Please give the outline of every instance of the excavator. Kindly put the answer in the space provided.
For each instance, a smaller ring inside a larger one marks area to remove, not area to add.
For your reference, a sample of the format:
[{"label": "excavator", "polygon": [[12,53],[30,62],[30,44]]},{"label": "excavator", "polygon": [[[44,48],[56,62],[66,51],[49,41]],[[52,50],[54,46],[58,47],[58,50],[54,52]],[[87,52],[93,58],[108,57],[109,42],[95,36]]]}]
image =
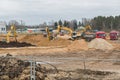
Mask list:
[{"label": "excavator", "polygon": [[[87,25],[89,26],[87,26],[83,29],[82,29],[80,33],[78,33],[67,27],[62,26],[58,25],[57,29],[55,31],[58,35],[61,31],[62,30],[68,31],[71,37],[70,40],[77,40],[81,38],[85,39],[86,41],[90,41],[95,38],[95,34],[91,33],[92,28],[90,27],[92,26]],[[54,39],[54,35],[53,37],[54,32],[52,35],[49,31],[49,29],[50,28],[46,27],[46,31],[48,40],[50,40]]]},{"label": "excavator", "polygon": [[53,39],[53,37],[51,33],[50,32],[48,27],[46,27],[46,29],[47,37],[49,41]]},{"label": "excavator", "polygon": [[[55,29],[53,33],[50,33],[49,28],[47,26],[46,29],[47,37],[49,41],[52,40],[57,36],[57,33],[58,35],[61,31],[62,30],[68,31],[71,37],[70,39],[73,40],[77,39],[77,38],[76,34],[78,34],[71,29],[63,26],[58,26],[56,30]],[[55,31],[56,33],[54,33]],[[56,34],[56,36],[54,35]]]},{"label": "excavator", "polygon": [[70,31],[69,32],[69,33],[71,37],[71,38],[69,39],[74,40],[78,39],[77,32],[76,32],[71,29],[70,28],[58,25],[57,31],[58,33],[62,30]]},{"label": "excavator", "polygon": [[92,33],[92,29],[90,25],[88,25],[82,30],[81,35],[81,37],[87,41],[89,42],[90,41],[95,38],[95,33]]},{"label": "excavator", "polygon": [[17,37],[16,39],[17,36],[16,29],[14,25],[12,25],[10,29],[10,31],[8,31],[6,38],[7,41],[5,42],[10,43],[10,36],[13,36],[14,37],[16,42],[17,42]]}]

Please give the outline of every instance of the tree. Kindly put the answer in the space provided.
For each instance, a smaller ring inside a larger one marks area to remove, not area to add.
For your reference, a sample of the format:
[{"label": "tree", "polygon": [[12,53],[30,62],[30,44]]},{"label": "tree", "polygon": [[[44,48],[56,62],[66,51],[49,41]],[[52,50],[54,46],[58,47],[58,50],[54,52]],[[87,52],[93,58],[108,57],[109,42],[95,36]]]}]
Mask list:
[{"label": "tree", "polygon": [[106,25],[106,18],[101,16],[99,16],[94,18],[93,17],[92,22],[95,22],[91,24],[94,25],[95,29],[100,30],[104,29],[102,30],[104,30]]},{"label": "tree", "polygon": [[54,24],[54,29],[57,29],[58,23],[56,21]]},{"label": "tree", "polygon": [[82,24],[79,20],[78,25],[78,26],[82,26]]},{"label": "tree", "polygon": [[78,26],[77,25],[77,20],[73,20],[71,21],[72,25],[72,27],[75,31],[76,30]]},{"label": "tree", "polygon": [[83,18],[82,21],[83,26],[90,25],[90,23],[91,19]]},{"label": "tree", "polygon": [[65,20],[63,24],[63,26],[68,27],[69,26],[69,22]]},{"label": "tree", "polygon": [[13,25],[18,26],[19,24],[19,22],[15,20],[10,20],[8,25],[10,26]]},{"label": "tree", "polygon": [[63,24],[61,20],[59,20],[58,23],[61,27],[62,25]]}]

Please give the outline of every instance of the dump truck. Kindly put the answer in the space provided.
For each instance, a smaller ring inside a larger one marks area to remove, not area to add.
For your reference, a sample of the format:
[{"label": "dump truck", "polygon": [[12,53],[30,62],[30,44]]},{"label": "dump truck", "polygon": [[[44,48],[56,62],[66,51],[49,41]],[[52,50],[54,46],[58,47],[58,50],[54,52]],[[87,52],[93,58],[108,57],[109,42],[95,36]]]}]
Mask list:
[{"label": "dump truck", "polygon": [[106,33],[103,31],[99,31],[97,32],[96,33],[96,38],[99,38],[106,39]]},{"label": "dump truck", "polygon": [[118,38],[119,32],[117,31],[111,31],[109,35],[110,36],[110,40],[118,40]]}]

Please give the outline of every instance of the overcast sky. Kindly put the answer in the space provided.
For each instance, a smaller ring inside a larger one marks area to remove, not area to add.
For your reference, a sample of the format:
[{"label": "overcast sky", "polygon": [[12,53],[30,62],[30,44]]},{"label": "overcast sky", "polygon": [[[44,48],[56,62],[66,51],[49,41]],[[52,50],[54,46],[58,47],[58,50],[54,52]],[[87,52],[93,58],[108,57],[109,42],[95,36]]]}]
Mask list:
[{"label": "overcast sky", "polygon": [[0,21],[18,20],[18,21],[22,20],[26,22],[25,23],[29,25],[30,24],[34,25],[35,24],[39,24],[45,21],[48,22],[52,20],[60,20],[58,19],[66,20],[70,20],[74,19],[81,20],[81,18],[92,18],[99,15],[106,16],[113,16],[120,15],[120,0],[0,0]]}]

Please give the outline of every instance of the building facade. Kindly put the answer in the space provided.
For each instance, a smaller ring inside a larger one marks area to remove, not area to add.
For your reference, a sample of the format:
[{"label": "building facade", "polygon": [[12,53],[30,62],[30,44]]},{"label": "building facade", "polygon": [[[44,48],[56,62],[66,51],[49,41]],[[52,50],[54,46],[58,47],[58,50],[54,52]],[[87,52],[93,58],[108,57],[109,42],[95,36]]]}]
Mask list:
[{"label": "building facade", "polygon": [[4,22],[0,22],[0,33],[2,34],[3,33],[7,33],[6,28],[6,23]]}]

